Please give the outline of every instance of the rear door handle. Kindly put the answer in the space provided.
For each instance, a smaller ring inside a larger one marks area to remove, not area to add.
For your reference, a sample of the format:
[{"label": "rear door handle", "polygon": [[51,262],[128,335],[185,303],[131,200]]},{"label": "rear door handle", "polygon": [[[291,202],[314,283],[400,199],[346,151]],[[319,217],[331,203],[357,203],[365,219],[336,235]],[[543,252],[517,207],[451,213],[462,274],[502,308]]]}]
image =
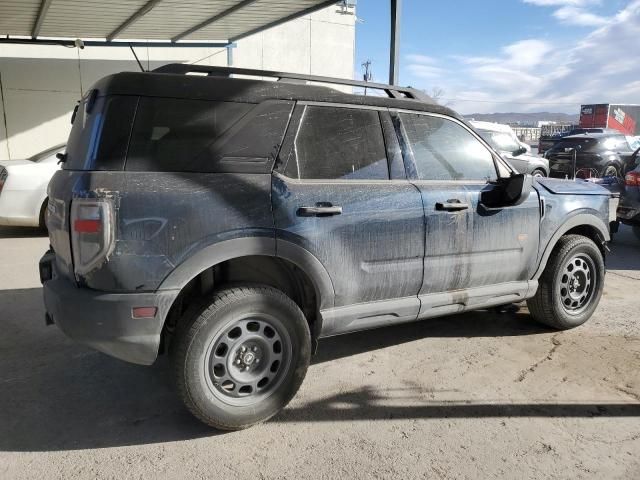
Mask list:
[{"label": "rear door handle", "polygon": [[459,211],[464,210],[469,208],[469,204],[460,202],[460,200],[455,199],[451,199],[446,202],[437,202],[435,206],[437,211]]},{"label": "rear door handle", "polygon": [[313,216],[320,217],[325,217],[339,215],[342,213],[342,206],[335,206],[329,203],[320,202],[313,206],[302,206],[298,208],[297,213],[298,216],[309,217]]}]

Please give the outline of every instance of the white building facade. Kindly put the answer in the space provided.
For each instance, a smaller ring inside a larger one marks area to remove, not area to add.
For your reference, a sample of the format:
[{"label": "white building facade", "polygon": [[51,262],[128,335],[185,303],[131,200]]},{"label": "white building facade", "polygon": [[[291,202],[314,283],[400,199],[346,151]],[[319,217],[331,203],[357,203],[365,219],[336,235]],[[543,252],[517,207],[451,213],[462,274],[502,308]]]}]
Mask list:
[{"label": "white building facade", "polygon": [[[16,45],[0,44],[0,160],[25,158],[55,145],[66,141],[70,128],[70,115],[77,101],[94,82],[105,75],[122,71],[138,71],[139,67],[129,48],[124,46],[75,48],[45,45]],[[152,69],[167,63],[184,63],[251,68],[347,78],[352,78],[354,73],[355,37],[355,16],[352,8],[347,13],[335,5],[239,40],[229,53],[227,48],[177,47],[133,47],[145,69]]]}]

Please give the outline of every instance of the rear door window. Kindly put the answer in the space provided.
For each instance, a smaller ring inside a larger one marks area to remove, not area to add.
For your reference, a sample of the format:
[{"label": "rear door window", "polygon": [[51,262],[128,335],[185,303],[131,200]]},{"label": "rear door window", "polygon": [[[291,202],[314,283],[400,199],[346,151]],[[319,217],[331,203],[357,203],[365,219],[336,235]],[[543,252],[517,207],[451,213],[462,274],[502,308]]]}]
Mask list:
[{"label": "rear door window", "polygon": [[288,161],[285,173],[289,177],[302,179],[389,180],[389,172],[382,128],[378,112],[374,110],[337,107],[307,106],[302,117],[298,132],[294,142],[294,154]]},{"label": "rear door window", "polygon": [[209,171],[214,160],[209,147],[233,125],[256,105],[244,103],[164,98],[142,97],[139,102],[127,157],[126,169],[136,171],[165,171],[188,172]]}]

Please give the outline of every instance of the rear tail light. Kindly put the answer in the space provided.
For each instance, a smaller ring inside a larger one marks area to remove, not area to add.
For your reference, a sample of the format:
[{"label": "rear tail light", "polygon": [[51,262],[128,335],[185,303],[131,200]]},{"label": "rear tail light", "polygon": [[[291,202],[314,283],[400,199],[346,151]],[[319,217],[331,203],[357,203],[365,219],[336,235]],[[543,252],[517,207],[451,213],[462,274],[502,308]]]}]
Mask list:
[{"label": "rear tail light", "polygon": [[626,186],[640,186],[640,172],[636,171],[631,171],[625,175],[625,182]]},{"label": "rear tail light", "polygon": [[74,265],[75,273],[81,275],[89,272],[104,262],[112,251],[114,246],[114,218],[112,202],[108,199],[73,199],[71,206],[71,234]]}]

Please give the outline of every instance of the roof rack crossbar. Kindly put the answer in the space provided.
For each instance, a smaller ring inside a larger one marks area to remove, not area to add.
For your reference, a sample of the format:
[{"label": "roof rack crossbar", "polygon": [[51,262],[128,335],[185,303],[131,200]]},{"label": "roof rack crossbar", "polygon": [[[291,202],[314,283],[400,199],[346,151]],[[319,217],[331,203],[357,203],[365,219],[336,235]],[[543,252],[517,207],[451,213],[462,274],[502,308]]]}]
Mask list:
[{"label": "roof rack crossbar", "polygon": [[155,69],[153,72],[158,73],[181,74],[185,75],[191,73],[204,73],[208,76],[229,76],[233,74],[241,75],[269,77],[275,78],[281,81],[294,81],[298,83],[304,81],[353,86],[384,91],[391,98],[401,98],[418,100],[429,103],[434,103],[430,97],[421,91],[410,87],[401,87],[394,85],[376,83],[331,77],[254,69],[200,65],[182,64],[174,63],[176,64],[168,64]]}]

